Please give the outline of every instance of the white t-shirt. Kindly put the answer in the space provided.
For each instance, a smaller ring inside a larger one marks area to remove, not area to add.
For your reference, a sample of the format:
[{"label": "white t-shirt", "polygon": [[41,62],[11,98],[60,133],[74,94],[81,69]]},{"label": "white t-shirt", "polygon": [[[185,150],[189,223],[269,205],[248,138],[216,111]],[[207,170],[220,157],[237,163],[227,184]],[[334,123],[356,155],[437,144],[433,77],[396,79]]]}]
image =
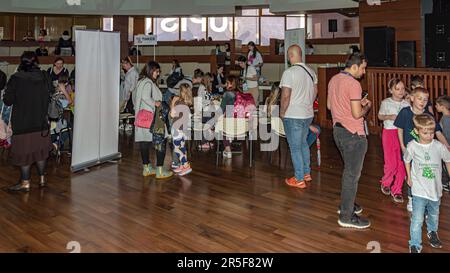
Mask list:
[{"label": "white t-shirt", "polygon": [[211,103],[211,94],[207,91],[206,87],[202,84],[200,84],[199,87],[197,95],[198,99],[201,101],[202,109],[206,109]]},{"label": "white t-shirt", "polygon": [[407,149],[404,155],[404,161],[409,164],[412,160],[411,172],[412,190],[412,195],[434,201],[439,201],[442,195],[442,161],[446,162],[450,162],[450,153],[444,145],[435,139],[429,144],[421,144],[414,140],[408,144]]},{"label": "white t-shirt", "polygon": [[256,52],[256,56],[254,58],[252,52],[249,52],[247,56],[248,64],[252,66],[257,66],[255,65],[261,64],[263,63],[263,59],[261,54],[259,53],[261,52]]},{"label": "white t-shirt", "polygon": [[258,81],[246,80],[245,79],[246,78],[252,78],[256,76],[257,75],[257,71],[256,71],[255,67],[251,66],[246,66],[248,67],[244,70],[243,77],[244,77],[244,82],[246,82],[248,88],[254,88],[258,87]]},{"label": "white t-shirt", "polygon": [[[398,114],[404,107],[408,107],[411,105],[405,100],[403,100],[399,102],[394,100],[390,97],[382,101],[379,111],[379,114],[384,115],[398,115]],[[398,127],[394,126],[394,120],[384,120],[383,124],[384,129],[398,129],[396,128]]]},{"label": "white t-shirt", "polygon": [[[291,89],[290,103],[285,114],[285,118],[306,119],[314,117],[313,105],[315,100],[314,92],[315,94],[315,86],[318,82],[317,77],[314,71],[303,63],[299,64],[296,64],[285,70],[282,76],[280,87],[286,87]],[[311,78],[303,68],[307,69],[313,78]],[[300,64],[303,67],[299,67]]]}]

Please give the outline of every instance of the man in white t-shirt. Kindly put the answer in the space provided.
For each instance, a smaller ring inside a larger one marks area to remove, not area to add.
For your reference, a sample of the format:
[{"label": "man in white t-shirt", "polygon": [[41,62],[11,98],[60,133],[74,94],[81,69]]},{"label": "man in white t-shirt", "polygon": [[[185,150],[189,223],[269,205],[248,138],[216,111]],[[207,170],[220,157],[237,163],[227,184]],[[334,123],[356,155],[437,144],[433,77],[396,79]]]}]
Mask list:
[{"label": "man in white t-shirt", "polygon": [[295,171],[295,176],[284,181],[291,187],[306,188],[306,183],[312,181],[311,177],[310,160],[310,151],[307,142],[307,138],[309,127],[312,122],[314,115],[313,104],[317,95],[317,77],[313,70],[306,66],[302,61],[302,51],[299,45],[291,45],[288,50],[288,58],[292,66],[283,73],[280,85],[282,89],[280,111],[280,116],[283,120],[284,128],[289,145],[292,159]]}]

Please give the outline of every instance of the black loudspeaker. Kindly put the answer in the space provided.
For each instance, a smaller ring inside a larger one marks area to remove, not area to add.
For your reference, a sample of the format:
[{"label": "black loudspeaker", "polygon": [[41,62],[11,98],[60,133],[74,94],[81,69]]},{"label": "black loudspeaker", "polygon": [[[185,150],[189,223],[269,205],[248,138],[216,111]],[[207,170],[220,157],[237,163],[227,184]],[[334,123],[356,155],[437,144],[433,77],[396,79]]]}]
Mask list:
[{"label": "black loudspeaker", "polygon": [[391,27],[365,27],[364,30],[364,53],[368,61],[368,66],[375,67],[394,67],[395,45],[395,29]]},{"label": "black loudspeaker", "polygon": [[433,0],[433,14],[449,15],[450,13],[450,1],[448,0]]},{"label": "black loudspeaker", "polygon": [[335,19],[331,19],[329,20],[328,21],[329,24],[328,27],[330,34],[331,32],[334,33],[338,31],[337,20]]},{"label": "black loudspeaker", "polygon": [[412,67],[412,68],[416,67],[416,45],[415,41],[400,41],[398,42],[397,43],[397,63],[399,67]]},{"label": "black loudspeaker", "polygon": [[426,67],[439,68],[450,68],[450,21],[447,15],[425,14],[425,40],[426,62]]}]

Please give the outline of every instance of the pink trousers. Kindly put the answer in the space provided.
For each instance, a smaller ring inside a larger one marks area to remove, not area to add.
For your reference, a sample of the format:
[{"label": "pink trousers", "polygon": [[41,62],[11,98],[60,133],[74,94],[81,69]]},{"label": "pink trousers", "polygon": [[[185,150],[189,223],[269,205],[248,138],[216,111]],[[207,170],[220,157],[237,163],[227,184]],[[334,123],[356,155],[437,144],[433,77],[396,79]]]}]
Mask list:
[{"label": "pink trousers", "polygon": [[402,159],[400,145],[398,137],[398,133],[397,129],[383,129],[382,136],[382,142],[384,154],[384,175],[380,182],[386,187],[390,187],[392,195],[401,194],[404,181],[406,174],[404,163]]}]

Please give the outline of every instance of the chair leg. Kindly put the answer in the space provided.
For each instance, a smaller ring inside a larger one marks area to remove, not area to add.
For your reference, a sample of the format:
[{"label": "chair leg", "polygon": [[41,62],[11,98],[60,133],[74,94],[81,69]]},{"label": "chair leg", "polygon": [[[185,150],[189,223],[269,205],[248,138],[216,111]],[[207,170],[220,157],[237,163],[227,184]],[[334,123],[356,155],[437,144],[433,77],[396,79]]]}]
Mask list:
[{"label": "chair leg", "polygon": [[250,168],[252,168],[253,162],[253,144],[251,140],[249,140],[250,148]]},{"label": "chair leg", "polygon": [[216,166],[220,165],[218,164],[219,162],[219,143],[220,145],[219,140],[217,140],[217,144],[216,155]]}]

